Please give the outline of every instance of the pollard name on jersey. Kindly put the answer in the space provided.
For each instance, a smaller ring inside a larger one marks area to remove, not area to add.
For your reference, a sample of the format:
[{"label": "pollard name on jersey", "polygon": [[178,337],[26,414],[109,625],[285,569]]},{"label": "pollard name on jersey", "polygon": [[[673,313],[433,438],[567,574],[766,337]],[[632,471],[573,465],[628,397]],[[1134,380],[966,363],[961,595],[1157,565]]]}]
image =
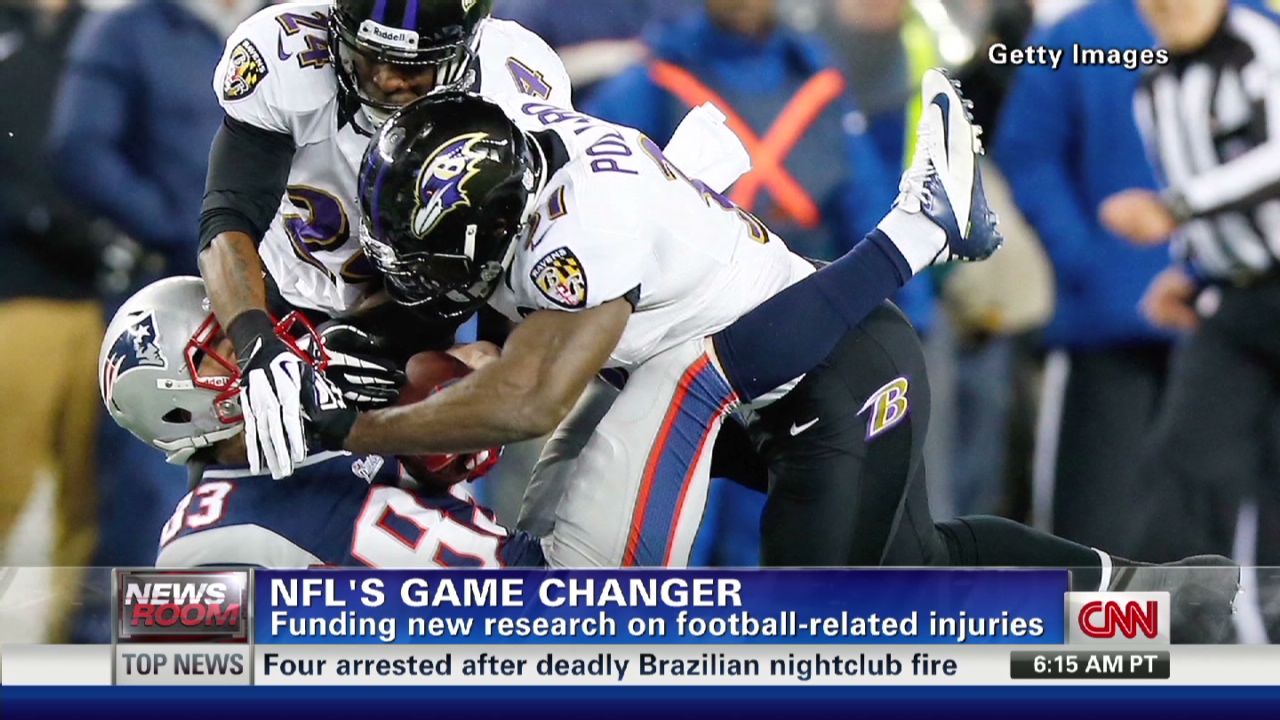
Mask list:
[{"label": "pollard name on jersey", "polygon": [[415,568],[545,566],[540,540],[524,532],[511,532],[497,523],[493,513],[475,502],[459,485],[447,492],[428,494],[401,489],[402,471],[396,459],[331,452],[312,455],[288,478],[279,481],[238,468],[207,468],[200,483],[180,502],[161,533],[157,567],[193,567],[207,565],[245,565],[272,568],[303,568],[317,565]]},{"label": "pollard name on jersey", "polygon": [[814,271],[813,265],[790,252],[759,220],[704,183],[687,177],[641,132],[541,102],[525,102],[516,110],[524,117],[520,125],[552,130],[563,144],[568,160],[554,170],[539,198],[527,235],[519,243],[513,264],[490,304],[515,322],[540,309],[581,311],[624,297],[632,299],[635,310],[610,360],[611,367],[633,367],[684,341],[714,334],[772,295]]},{"label": "pollard name on jersey", "polygon": [[[297,2],[271,6],[245,21],[230,38],[215,75],[214,90],[228,116],[266,130],[289,134],[297,147],[285,196],[260,248],[261,257],[286,300],[296,306],[316,309],[332,315],[348,314],[365,298],[373,271],[358,242],[357,168],[370,136],[349,124],[339,127],[337,75],[331,65],[326,31],[329,7],[327,2]],[[503,105],[534,99],[564,108],[571,107],[570,84],[562,62],[540,38],[514,22],[491,19],[482,22],[472,90]]]}]

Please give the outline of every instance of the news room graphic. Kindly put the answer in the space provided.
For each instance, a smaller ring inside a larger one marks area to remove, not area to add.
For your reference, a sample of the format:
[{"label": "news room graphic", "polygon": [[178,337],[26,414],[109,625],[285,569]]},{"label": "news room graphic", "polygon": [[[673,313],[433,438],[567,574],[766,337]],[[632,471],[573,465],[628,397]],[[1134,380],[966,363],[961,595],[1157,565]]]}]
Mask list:
[{"label": "news room graphic", "polygon": [[[120,570],[116,572],[114,589],[117,603],[114,632],[115,642],[113,682],[120,685],[141,684],[249,684],[251,659],[249,643],[250,570],[188,572]],[[164,644],[161,651],[152,650],[158,642]]]},{"label": "news room graphic", "polygon": [[1176,683],[1206,685],[1272,685],[1280,675],[1277,647],[1171,646],[1169,593],[1071,593],[1066,570],[755,570],[411,571],[315,569],[301,572],[239,569],[189,571],[118,570],[115,579],[115,644],[108,646],[4,646],[3,682],[8,685],[101,685],[416,686],[557,687],[722,686],[1015,685],[1036,682]]}]

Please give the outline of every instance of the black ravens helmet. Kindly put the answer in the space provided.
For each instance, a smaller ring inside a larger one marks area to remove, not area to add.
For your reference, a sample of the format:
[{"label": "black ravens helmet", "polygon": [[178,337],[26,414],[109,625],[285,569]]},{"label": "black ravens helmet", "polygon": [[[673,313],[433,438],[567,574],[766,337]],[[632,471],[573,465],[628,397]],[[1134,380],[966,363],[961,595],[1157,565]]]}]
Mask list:
[{"label": "black ravens helmet", "polygon": [[456,89],[463,83],[475,52],[480,22],[491,14],[493,0],[334,0],[330,18],[330,46],[341,89],[367,106],[389,114],[413,98],[387,92],[374,81],[375,74],[389,70],[405,80],[406,90],[415,96],[439,89]]},{"label": "black ravens helmet", "polygon": [[366,151],[359,178],[359,198],[362,215],[360,237],[365,253],[384,276],[388,292],[398,302],[440,317],[458,317],[478,309],[492,294],[511,260],[515,238],[521,233],[535,201],[544,162],[536,142],[517,127],[499,107],[479,97],[462,93],[443,93],[423,98],[398,111],[382,126]]}]

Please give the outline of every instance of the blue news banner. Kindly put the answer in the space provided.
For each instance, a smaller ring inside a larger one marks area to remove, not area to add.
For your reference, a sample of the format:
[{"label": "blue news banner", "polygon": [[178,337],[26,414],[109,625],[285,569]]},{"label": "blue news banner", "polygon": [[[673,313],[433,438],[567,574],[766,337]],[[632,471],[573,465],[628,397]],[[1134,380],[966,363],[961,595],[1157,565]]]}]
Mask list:
[{"label": "blue news banner", "polygon": [[1065,641],[1064,595],[1070,582],[1066,571],[801,570],[699,571],[640,570],[366,571],[353,570],[267,571],[254,572],[253,639],[257,645],[342,644],[699,644],[1059,644]]},{"label": "blue news banner", "polygon": [[263,571],[254,572],[252,617],[255,684],[410,684],[507,685],[810,684],[966,682],[1007,676],[1008,651],[966,656],[957,646],[1007,644],[1058,645],[1065,640],[1064,598],[1069,586],[1067,571],[789,570],[409,571]]}]

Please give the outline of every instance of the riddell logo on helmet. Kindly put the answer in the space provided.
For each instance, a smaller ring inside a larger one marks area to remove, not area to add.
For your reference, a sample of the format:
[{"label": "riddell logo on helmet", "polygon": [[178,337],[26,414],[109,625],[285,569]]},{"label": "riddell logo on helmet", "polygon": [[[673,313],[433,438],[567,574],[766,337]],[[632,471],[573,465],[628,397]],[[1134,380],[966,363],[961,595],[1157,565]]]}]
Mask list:
[{"label": "riddell logo on helmet", "polygon": [[359,39],[383,46],[400,50],[416,51],[419,46],[419,34],[411,30],[389,27],[371,20],[364,20],[361,25],[358,34]]}]

